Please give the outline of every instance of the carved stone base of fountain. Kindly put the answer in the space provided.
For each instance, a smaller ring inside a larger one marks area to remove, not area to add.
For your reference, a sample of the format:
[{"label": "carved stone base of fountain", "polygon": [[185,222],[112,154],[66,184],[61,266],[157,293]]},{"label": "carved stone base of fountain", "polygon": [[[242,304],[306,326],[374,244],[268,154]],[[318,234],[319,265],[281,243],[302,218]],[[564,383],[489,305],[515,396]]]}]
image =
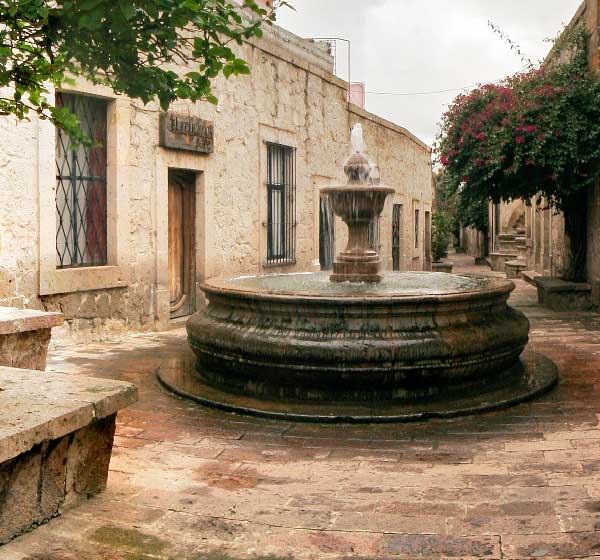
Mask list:
[{"label": "carved stone base of fountain", "polygon": [[374,261],[359,261],[355,260],[341,261],[342,254],[333,265],[333,274],[330,275],[330,280],[337,283],[344,282],[355,282],[378,283],[382,281],[382,276],[380,272],[381,268],[381,263],[377,254]]},{"label": "carved stone base of fountain", "polygon": [[348,184],[322,188],[321,194],[329,197],[334,213],[348,225],[348,245],[336,260],[332,277],[322,273],[247,276],[225,280],[210,280],[202,286],[208,300],[207,308],[187,321],[189,343],[197,358],[195,369],[159,371],[159,380],[176,393],[222,409],[296,420],[371,422],[412,420],[485,411],[524,400],[551,388],[558,378],[554,364],[546,358],[528,355],[519,360],[528,341],[529,323],[525,316],[506,304],[514,283],[496,278],[421,272],[380,274],[380,256],[369,246],[369,226],[379,217],[393,188],[380,185],[365,154],[359,124],[352,131],[353,153],[344,166]]},{"label": "carved stone base of fountain", "polygon": [[367,422],[381,415],[388,419],[417,418],[436,410],[447,415],[488,410],[501,403],[517,402],[545,391],[556,382],[556,370],[550,361],[542,358],[518,360],[528,340],[529,321],[506,303],[514,284],[500,278],[424,273],[387,273],[380,284],[335,284],[323,273],[252,276],[209,282],[202,286],[210,303],[205,311],[192,317],[188,323],[189,342],[198,360],[182,380],[180,372],[160,372],[162,382],[176,392],[219,407],[242,412],[304,416],[318,422],[329,416]]}]

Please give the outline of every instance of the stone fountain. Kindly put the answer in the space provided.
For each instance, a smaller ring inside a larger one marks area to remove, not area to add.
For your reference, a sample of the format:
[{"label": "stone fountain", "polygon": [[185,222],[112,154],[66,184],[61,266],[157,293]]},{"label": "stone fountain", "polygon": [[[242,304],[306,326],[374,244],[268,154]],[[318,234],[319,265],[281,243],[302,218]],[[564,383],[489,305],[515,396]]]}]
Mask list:
[{"label": "stone fountain", "polygon": [[342,219],[348,228],[348,244],[345,251],[338,255],[333,267],[333,273],[330,278],[332,282],[364,282],[379,283],[383,279],[380,273],[381,263],[378,253],[369,246],[368,232],[369,226],[382,213],[386,198],[395,192],[394,188],[373,184],[370,179],[372,166],[363,153],[364,147],[361,125],[356,125],[352,132],[352,144],[353,152],[343,168],[348,180],[346,185],[321,189],[321,193],[330,197],[334,213]]},{"label": "stone fountain", "polygon": [[368,246],[368,224],[382,212],[386,198],[395,190],[370,181],[371,165],[363,153],[361,130],[353,129],[353,151],[344,168],[348,183],[322,189],[331,199],[333,210],[349,227],[349,240],[346,249],[338,256],[331,277],[324,273],[301,273],[239,276],[235,278],[210,280],[202,286],[208,300],[208,307],[188,320],[188,338],[197,363],[166,366],[159,371],[160,382],[177,393],[213,407],[269,417],[322,422],[387,422],[449,416],[492,410],[529,399],[550,389],[557,381],[556,366],[545,357],[523,350],[528,343],[529,321],[506,303],[515,284],[497,277],[421,272],[381,273],[379,254]]}]

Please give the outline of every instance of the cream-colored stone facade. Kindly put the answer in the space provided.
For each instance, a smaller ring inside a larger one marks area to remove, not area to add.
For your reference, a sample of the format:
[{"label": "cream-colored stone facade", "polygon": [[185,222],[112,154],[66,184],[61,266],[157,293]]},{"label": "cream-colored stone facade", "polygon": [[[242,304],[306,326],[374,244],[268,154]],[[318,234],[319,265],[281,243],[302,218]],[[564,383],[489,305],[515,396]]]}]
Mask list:
[{"label": "cream-colored stone facade", "polygon": [[[332,61],[321,45],[304,41],[274,26],[256,43],[243,45],[239,54],[251,63],[252,75],[228,80],[220,78],[214,83],[219,105],[176,103],[171,110],[215,122],[214,154],[201,154],[158,147],[160,110],[153,104],[145,106],[101,87],[79,84],[72,91],[108,99],[107,180],[108,230],[108,266],[59,270],[56,265],[55,151],[56,135],[52,125],[34,118],[21,123],[7,116],[0,119],[0,304],[62,311],[66,318],[65,334],[95,338],[128,330],[148,330],[167,327],[170,321],[168,254],[168,169],[185,169],[195,173],[196,288],[198,305],[203,304],[199,285],[205,278],[243,273],[314,270],[319,268],[319,187],[343,181],[342,165],[349,152],[351,126],[362,123],[369,157],[379,166],[382,181],[396,188],[396,194],[388,200],[380,225],[380,245],[386,269],[392,268],[392,206],[402,204],[400,263],[403,270],[427,269],[428,225],[433,197],[429,148],[404,129],[346,103],[347,84],[332,75]],[[293,265],[273,268],[266,265],[267,238],[266,141],[297,148],[297,196],[296,259]],[[337,222],[337,251],[342,249],[346,228]],[[415,210],[420,211],[418,239],[415,243]]]}]

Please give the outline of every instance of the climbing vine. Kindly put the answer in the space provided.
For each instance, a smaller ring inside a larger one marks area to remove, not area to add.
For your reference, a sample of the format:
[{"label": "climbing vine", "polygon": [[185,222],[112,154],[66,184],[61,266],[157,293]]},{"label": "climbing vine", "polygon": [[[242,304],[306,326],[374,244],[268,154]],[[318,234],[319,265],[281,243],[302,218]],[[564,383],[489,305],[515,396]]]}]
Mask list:
[{"label": "climbing vine", "polygon": [[480,208],[489,201],[500,202],[522,199],[528,202],[535,199],[564,212],[571,257],[565,276],[575,281],[585,277],[585,213],[587,191],[600,175],[600,83],[589,70],[587,55],[588,35],[584,28],[577,26],[564,32],[556,42],[548,62],[526,72],[509,77],[501,83],[484,85],[456,99],[442,119],[438,155],[448,188],[459,195],[463,208]]}]

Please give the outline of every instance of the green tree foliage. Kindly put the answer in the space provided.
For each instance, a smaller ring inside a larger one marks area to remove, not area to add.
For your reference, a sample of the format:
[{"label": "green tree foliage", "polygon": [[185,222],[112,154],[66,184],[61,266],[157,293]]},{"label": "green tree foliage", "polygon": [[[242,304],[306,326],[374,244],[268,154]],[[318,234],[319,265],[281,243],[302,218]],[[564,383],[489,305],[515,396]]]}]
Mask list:
[{"label": "green tree foliage", "polygon": [[432,252],[435,263],[440,261],[440,260],[448,255],[448,248],[452,232],[452,220],[446,214],[439,212],[434,212],[432,218]]},{"label": "green tree foliage", "polygon": [[[79,131],[77,119],[65,109],[56,109],[49,101],[50,86],[61,87],[69,75],[80,76],[96,84],[108,85],[117,93],[148,102],[157,99],[164,110],[176,99],[217,101],[211,89],[211,81],[221,73],[227,77],[250,73],[249,64],[236,56],[232,46],[262,34],[261,23],[273,21],[275,9],[288,3],[283,0],[276,0],[273,10],[264,10],[253,0],[244,0],[242,9],[225,0],[61,0],[0,0],[0,89],[0,114],[11,114],[22,120],[32,111],[44,119],[49,119],[79,140],[85,139]],[[186,65],[190,71],[180,76],[174,69],[175,65]]]},{"label": "green tree foliage", "polygon": [[462,185],[456,190],[447,179],[445,172],[442,171],[436,175],[436,200],[438,212],[447,217],[450,221],[451,231],[458,235],[461,227],[472,227],[483,232],[487,232],[488,224],[488,201],[483,199],[475,199],[465,196],[461,196],[464,189]]},{"label": "green tree foliage", "polygon": [[582,279],[585,274],[585,211],[587,190],[600,176],[600,82],[589,73],[587,57],[587,36],[584,29],[576,28],[566,31],[554,46],[551,64],[508,78],[504,83],[484,85],[469,94],[458,97],[443,118],[439,154],[449,188],[459,194],[466,216],[480,212],[490,199],[495,202],[523,199],[528,203],[534,196],[564,213],[571,252],[570,266],[565,275],[570,279]]}]

